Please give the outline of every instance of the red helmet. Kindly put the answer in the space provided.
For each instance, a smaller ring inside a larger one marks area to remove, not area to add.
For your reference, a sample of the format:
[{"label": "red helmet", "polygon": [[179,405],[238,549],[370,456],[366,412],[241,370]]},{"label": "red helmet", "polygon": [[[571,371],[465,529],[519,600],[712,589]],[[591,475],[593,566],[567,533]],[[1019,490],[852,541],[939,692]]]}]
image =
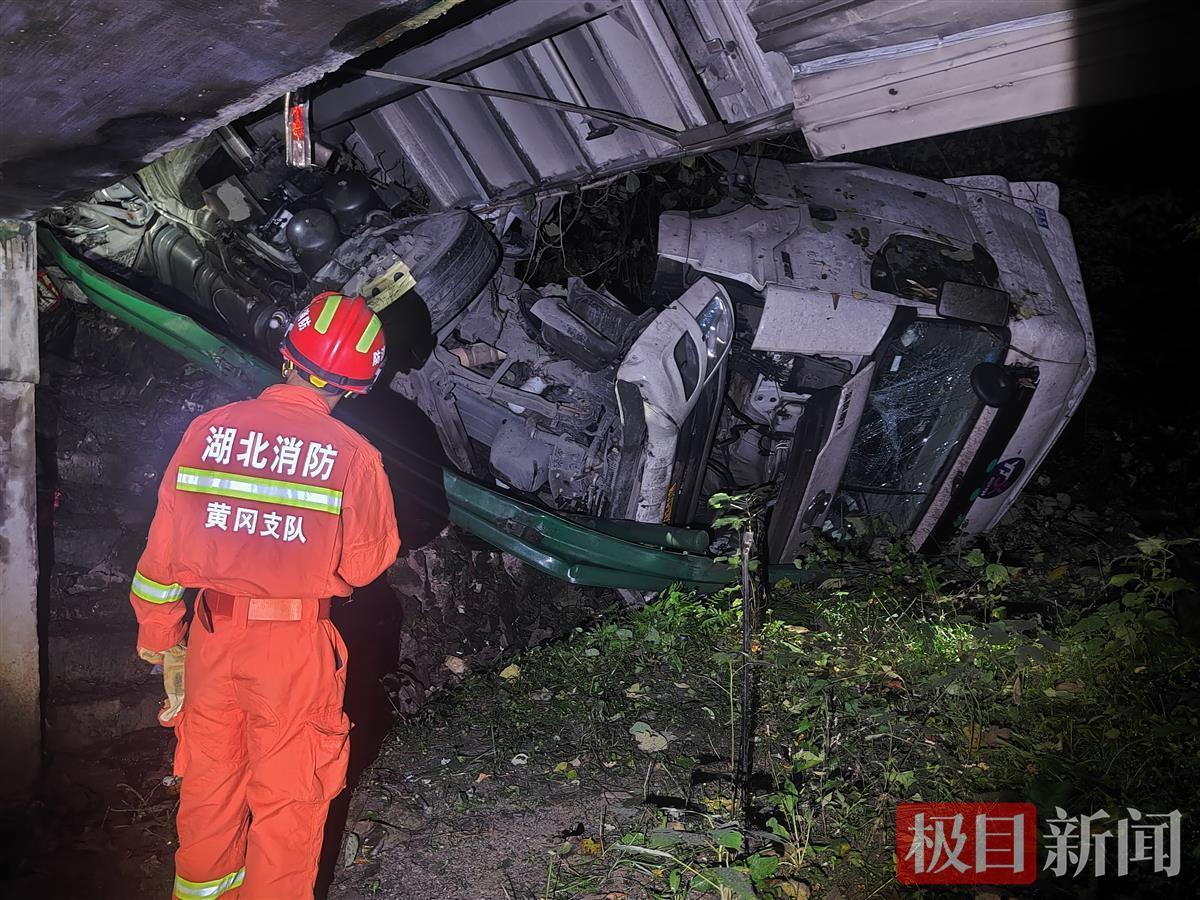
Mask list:
[{"label": "red helmet", "polygon": [[283,357],[308,376],[308,380],[318,388],[330,387],[340,392],[363,394],[370,389],[380,374],[385,354],[385,342],[380,320],[369,308],[361,296],[350,298],[334,292],[325,292],[318,295],[290,324],[284,336],[281,347]]}]

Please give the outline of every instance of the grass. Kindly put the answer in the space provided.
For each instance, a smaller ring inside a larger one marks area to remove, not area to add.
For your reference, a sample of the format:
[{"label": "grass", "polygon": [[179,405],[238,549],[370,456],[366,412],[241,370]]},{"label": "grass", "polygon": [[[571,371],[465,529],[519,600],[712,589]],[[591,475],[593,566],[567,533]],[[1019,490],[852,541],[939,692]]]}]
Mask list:
[{"label": "grass", "polygon": [[[599,783],[629,787],[641,806],[637,817],[566,838],[551,856],[541,895],[547,899],[603,896],[724,897],[892,896],[902,892],[894,881],[893,816],[900,801],[1032,800],[1044,817],[1060,806],[1075,815],[1105,809],[1116,818],[1129,806],[1150,813],[1184,811],[1186,875],[1200,857],[1187,823],[1200,809],[1200,764],[1200,671],[1194,646],[1179,634],[1173,610],[1189,587],[1170,573],[1177,543],[1140,538],[1124,554],[1086,566],[1064,565],[1049,554],[1040,563],[1016,568],[977,551],[937,559],[919,558],[886,541],[859,555],[827,546],[806,562],[840,573],[817,587],[774,586],[751,662],[756,682],[754,791],[748,818],[735,798],[731,760],[736,759],[742,656],[739,599],[731,593],[704,598],[674,591],[638,612],[617,613],[561,643],[524,652],[501,676],[472,680],[437,715],[495,700],[488,765],[494,772],[520,764],[562,788]],[[1091,890],[1082,880],[1054,886],[1063,897]],[[1152,882],[1148,869],[1129,875],[1125,886]]]},{"label": "grass", "polygon": [[[1157,812],[1200,812],[1200,795],[1186,773],[1200,771],[1200,699],[1193,688],[1200,670],[1194,647],[1180,636],[1170,609],[1187,585],[1169,574],[1175,544],[1152,538],[1135,542],[1132,553],[1105,562],[1097,571],[1067,577],[1061,565],[1019,569],[988,561],[978,549],[958,559],[926,560],[887,544],[866,565],[829,550],[850,574],[811,592],[781,591],[764,633],[763,702],[765,727],[774,733],[762,749],[769,756],[776,789],[763,799],[780,811],[768,825],[785,846],[799,848],[793,872],[816,883],[851,879],[850,894],[885,883],[894,869],[890,828],[894,807],[903,800],[1029,800],[1045,815],[1060,806],[1074,814],[1106,809],[1117,818],[1128,807]],[[1007,615],[1010,604],[1028,611],[1020,620]]]}]

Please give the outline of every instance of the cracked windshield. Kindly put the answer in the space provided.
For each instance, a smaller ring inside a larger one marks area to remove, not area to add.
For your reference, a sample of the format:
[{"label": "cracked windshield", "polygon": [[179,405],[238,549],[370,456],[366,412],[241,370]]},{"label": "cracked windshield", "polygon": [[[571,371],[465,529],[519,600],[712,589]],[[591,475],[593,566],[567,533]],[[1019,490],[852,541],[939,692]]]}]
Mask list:
[{"label": "cracked windshield", "polygon": [[1000,362],[1006,341],[992,330],[949,322],[922,320],[911,323],[887,345],[846,466],[835,508],[843,511],[829,522],[876,517],[900,529],[913,528],[976,419],[981,405],[971,387],[971,371],[979,362]]}]

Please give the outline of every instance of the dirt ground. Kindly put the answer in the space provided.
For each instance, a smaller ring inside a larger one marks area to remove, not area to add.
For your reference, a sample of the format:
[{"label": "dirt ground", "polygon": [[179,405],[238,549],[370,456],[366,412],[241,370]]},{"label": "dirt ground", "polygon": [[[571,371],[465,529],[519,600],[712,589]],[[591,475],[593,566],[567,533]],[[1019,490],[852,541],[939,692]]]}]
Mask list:
[{"label": "dirt ground", "polygon": [[[656,896],[635,870],[621,870],[599,859],[606,846],[628,832],[646,829],[661,809],[684,810],[707,792],[702,778],[694,778],[708,760],[720,780],[730,737],[716,712],[729,705],[725,688],[714,677],[694,678],[686,684],[672,667],[657,664],[636,674],[605,670],[601,661],[593,684],[549,686],[519,674],[510,681],[496,674],[485,675],[396,730],[361,785],[355,799],[355,817],[329,897],[350,900],[373,898],[520,900],[558,896],[638,898]],[[639,723],[664,736],[664,751],[642,751],[629,729]]]}]

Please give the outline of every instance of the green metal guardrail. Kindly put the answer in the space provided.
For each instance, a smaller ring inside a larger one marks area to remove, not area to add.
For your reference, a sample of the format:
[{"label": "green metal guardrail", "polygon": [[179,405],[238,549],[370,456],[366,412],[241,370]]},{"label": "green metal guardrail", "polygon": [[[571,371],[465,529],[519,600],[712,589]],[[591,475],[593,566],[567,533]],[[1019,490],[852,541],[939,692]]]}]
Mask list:
[{"label": "green metal guardrail", "polygon": [[[500,549],[547,573],[572,584],[657,592],[676,584],[707,593],[739,582],[739,568],[715,561],[707,555],[708,534],[701,530],[578,516],[567,518],[502,494],[448,469],[442,474],[452,522]],[[67,251],[48,228],[39,227],[39,244],[96,305],[186,358],[250,394],[279,381],[279,371],[193,321],[101,273]],[[771,579],[800,579],[804,575],[791,566],[771,566]]]},{"label": "green metal guardrail", "polygon": [[[558,515],[488,489],[448,471],[444,477],[452,520],[507,552],[570,583],[606,587],[624,587],[643,590],[661,590],[679,582],[708,592],[738,581],[738,569],[714,562],[710,557],[672,550],[649,543],[652,525],[636,531],[643,538],[638,543],[569,520]],[[659,542],[667,540],[668,528],[660,528]],[[625,524],[613,522],[613,528]]]}]

